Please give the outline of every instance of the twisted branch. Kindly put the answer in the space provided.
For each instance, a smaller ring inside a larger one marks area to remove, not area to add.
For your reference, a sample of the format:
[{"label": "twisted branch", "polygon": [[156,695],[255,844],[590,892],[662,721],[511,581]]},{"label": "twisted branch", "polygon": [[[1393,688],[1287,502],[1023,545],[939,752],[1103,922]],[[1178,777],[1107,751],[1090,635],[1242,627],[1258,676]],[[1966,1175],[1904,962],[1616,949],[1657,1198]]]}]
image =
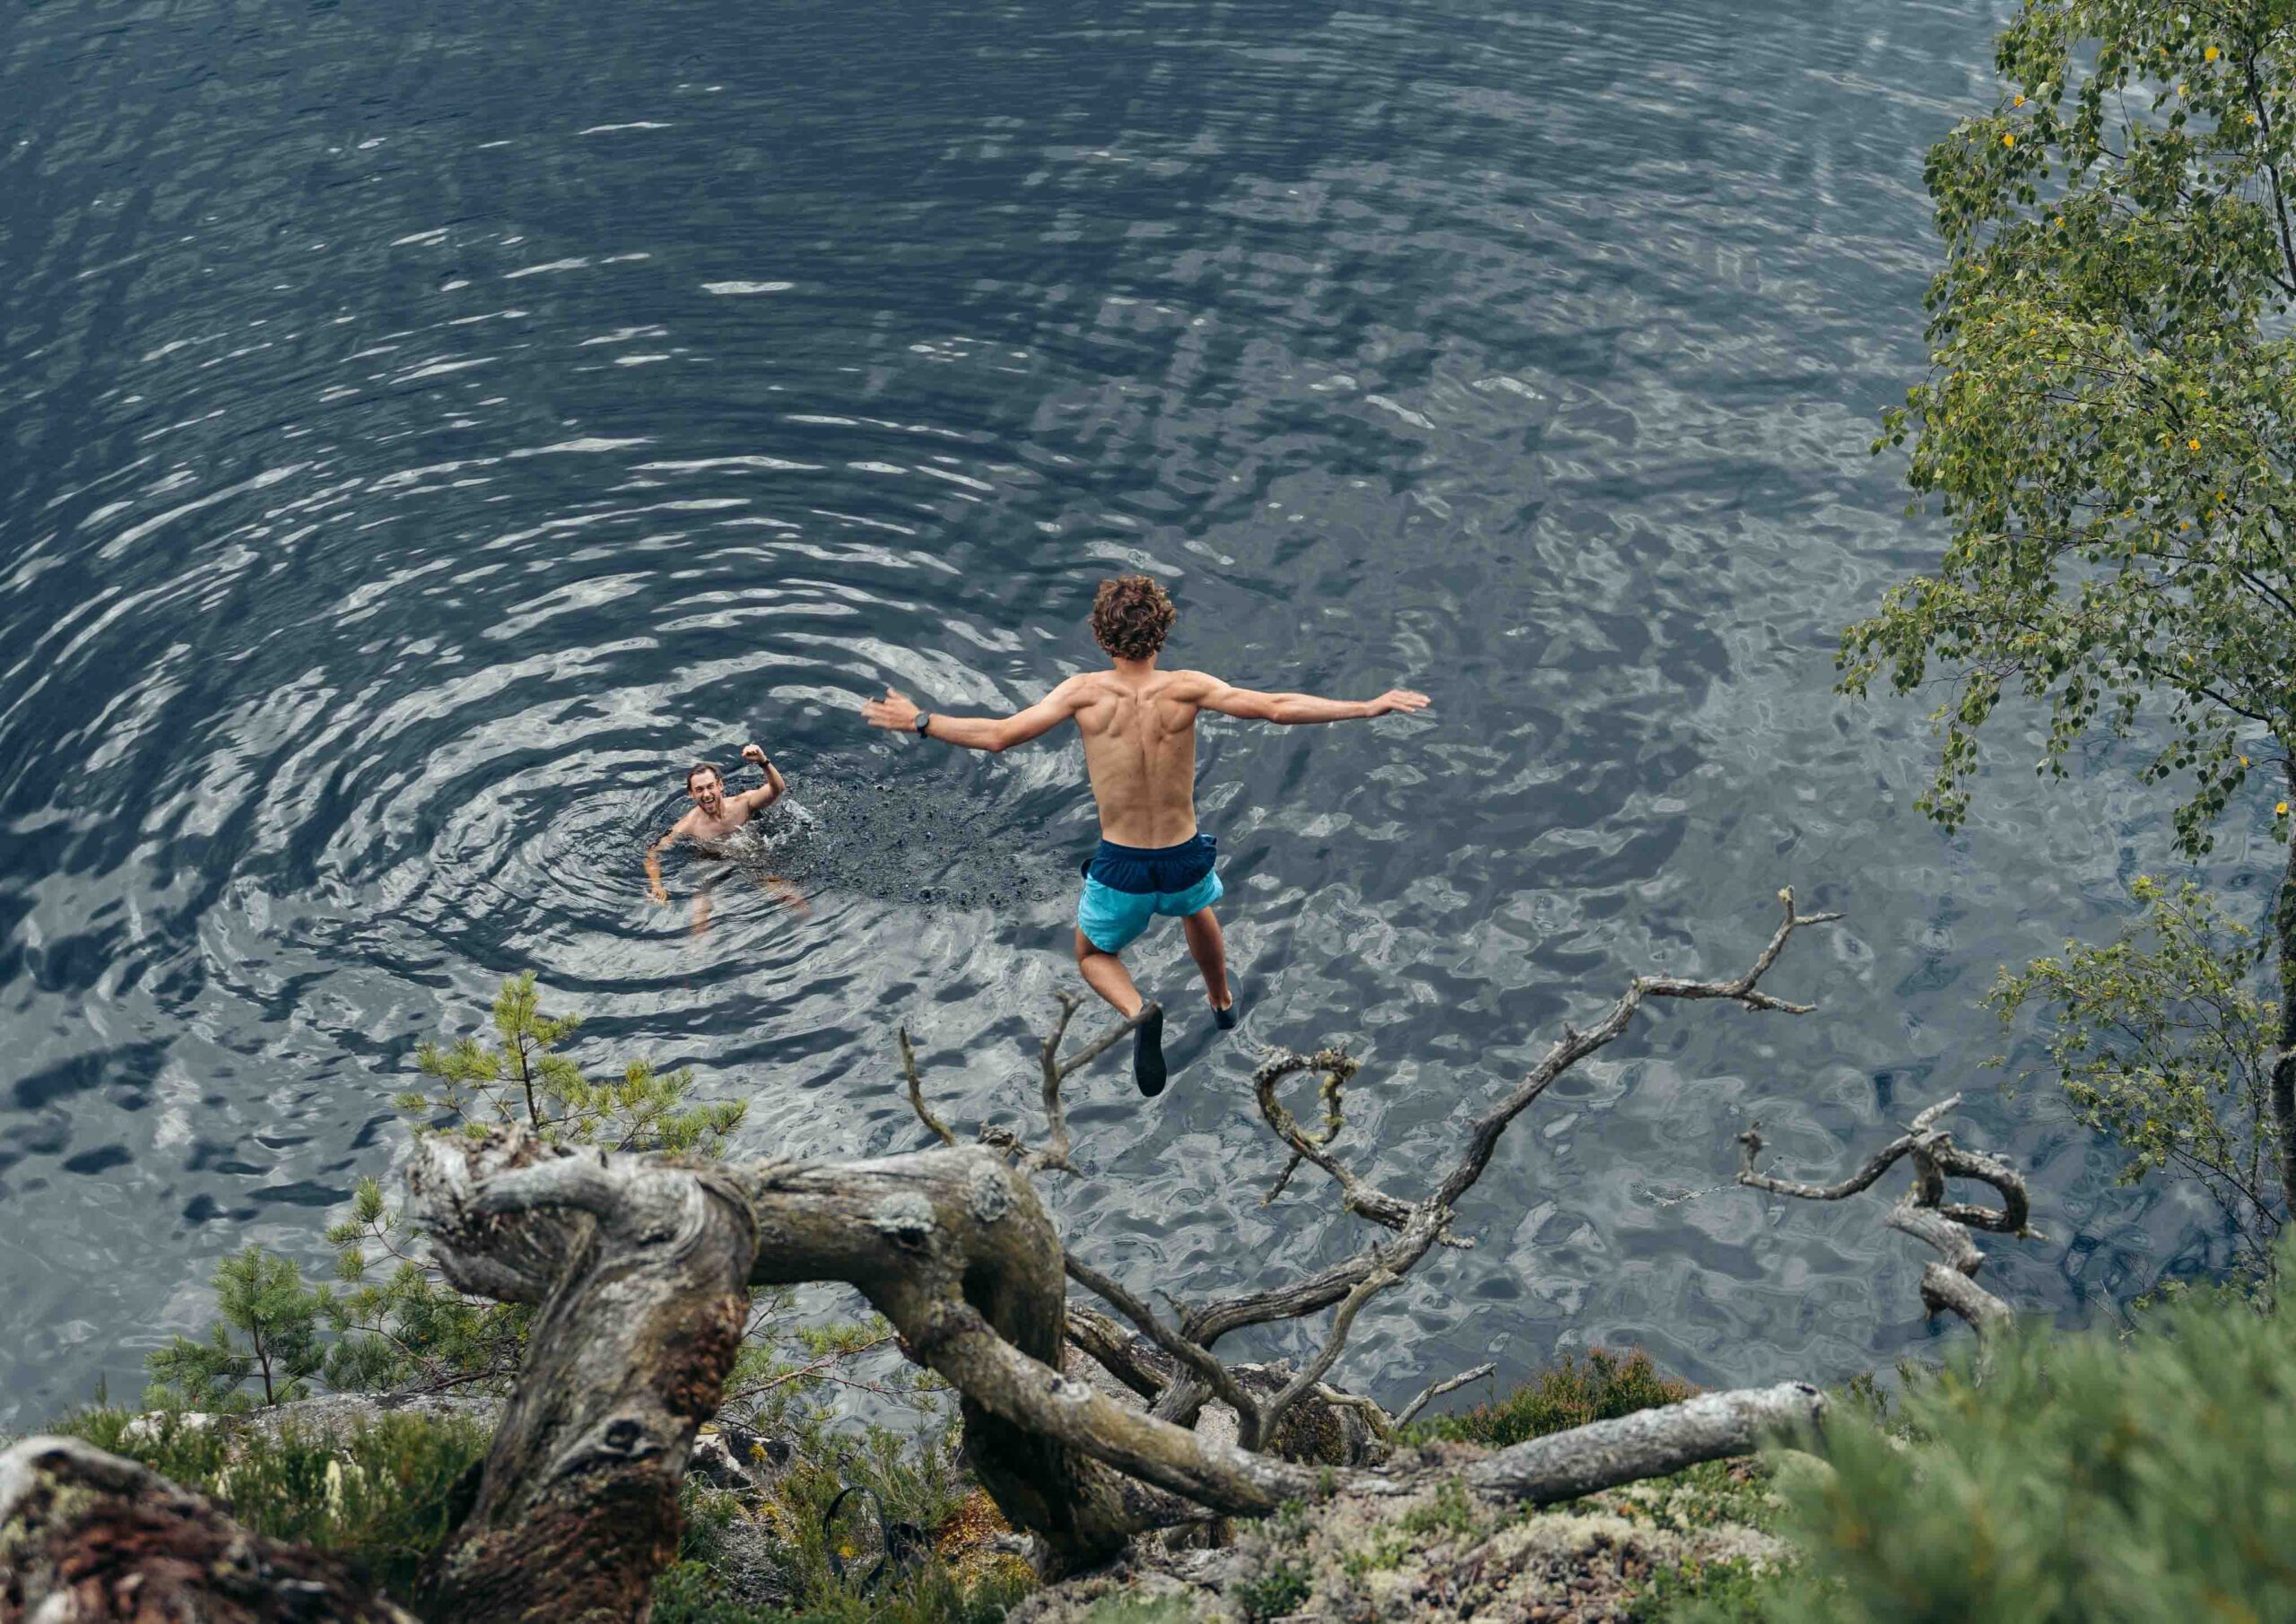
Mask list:
[{"label": "twisted branch", "polygon": [[[1073,1142],[1060,1091],[1065,1080],[1147,1020],[1161,1006],[1146,1000],[1138,1012],[1109,1029],[1065,1059],[1057,1058],[1058,1047],[1083,1001],[1065,990],[1056,994],[1060,1015],[1040,1045],[1041,1099],[1047,1119],[1048,1142],[1041,1149],[1031,1150],[1018,1133],[996,1125],[984,1125],[977,1130],[977,1141],[1017,1159],[1030,1171],[1054,1170],[1076,1174],[1071,1157]],[[904,1026],[897,1030],[909,1103],[922,1123],[946,1145],[956,1146],[957,1137],[927,1107],[923,1097],[921,1076]]]},{"label": "twisted branch", "polygon": [[[1915,1181],[1884,1217],[1884,1223],[1934,1247],[1943,1258],[1925,1265],[1920,1290],[1925,1307],[1931,1314],[1952,1312],[1987,1340],[2012,1321],[2009,1305],[1975,1283],[1987,1256],[1968,1234],[1971,1229],[2039,1239],[2029,1225],[2030,1195],[2022,1177],[2000,1157],[1961,1148],[1935,1124],[1961,1102],[1958,1092],[1919,1112],[1904,1133],[1885,1145],[1842,1181],[1824,1186],[1761,1173],[1755,1164],[1765,1145],[1757,1123],[1738,1135],[1743,1163],[1737,1182],[1747,1186],[1796,1198],[1825,1202],[1839,1201],[1866,1190],[1900,1160],[1911,1160]],[[1999,1208],[1946,1201],[1947,1177],[1969,1178],[1988,1185],[2001,1196]]]}]

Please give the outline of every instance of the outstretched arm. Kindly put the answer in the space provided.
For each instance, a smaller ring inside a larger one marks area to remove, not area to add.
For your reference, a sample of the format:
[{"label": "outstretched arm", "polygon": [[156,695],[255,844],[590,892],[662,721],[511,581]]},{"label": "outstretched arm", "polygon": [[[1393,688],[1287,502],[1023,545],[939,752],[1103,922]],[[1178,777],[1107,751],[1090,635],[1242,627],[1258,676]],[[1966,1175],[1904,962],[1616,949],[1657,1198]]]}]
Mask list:
[{"label": "outstretched arm", "polygon": [[736,798],[752,814],[762,811],[787,793],[787,786],[780,772],[766,755],[761,747],[753,743],[744,746],[742,758],[758,766],[764,775],[766,782],[760,788],[744,793]]},{"label": "outstretched arm", "polygon": [[[1058,686],[1043,699],[1008,718],[952,717],[932,712],[924,735],[941,742],[994,753],[1038,737],[1074,715],[1078,708],[1077,685],[1073,678]],[[883,699],[865,701],[862,714],[871,726],[890,730],[915,732],[920,708],[890,687]]]},{"label": "outstretched arm", "polygon": [[664,884],[659,854],[686,834],[686,821],[683,817],[671,829],[648,846],[644,855],[644,863],[651,896],[656,902],[666,904],[670,899]]},{"label": "outstretched arm", "polygon": [[1269,721],[1283,725],[1317,724],[1373,717],[1393,712],[1415,713],[1430,704],[1427,695],[1398,688],[1368,701],[1340,700],[1297,692],[1269,693],[1239,688],[1212,677],[1203,676],[1204,689],[1195,699],[1201,708],[1239,718]]}]

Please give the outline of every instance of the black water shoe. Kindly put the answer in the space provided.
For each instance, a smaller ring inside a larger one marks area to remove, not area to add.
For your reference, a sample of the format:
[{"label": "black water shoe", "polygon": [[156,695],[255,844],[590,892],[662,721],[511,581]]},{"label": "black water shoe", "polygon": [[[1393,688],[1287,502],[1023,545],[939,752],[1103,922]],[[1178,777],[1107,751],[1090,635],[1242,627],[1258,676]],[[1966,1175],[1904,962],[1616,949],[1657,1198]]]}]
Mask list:
[{"label": "black water shoe", "polygon": [[1231,994],[1231,1003],[1225,1008],[1215,1007],[1213,1011],[1216,1025],[1220,1030],[1231,1030],[1237,1026],[1239,1016],[1238,1004]]},{"label": "black water shoe", "polygon": [[1166,1086],[1168,1073],[1161,1046],[1163,1015],[1160,1006],[1151,1004],[1145,1018],[1135,1030],[1134,1071],[1135,1083],[1143,1096],[1152,1098],[1161,1093]]}]

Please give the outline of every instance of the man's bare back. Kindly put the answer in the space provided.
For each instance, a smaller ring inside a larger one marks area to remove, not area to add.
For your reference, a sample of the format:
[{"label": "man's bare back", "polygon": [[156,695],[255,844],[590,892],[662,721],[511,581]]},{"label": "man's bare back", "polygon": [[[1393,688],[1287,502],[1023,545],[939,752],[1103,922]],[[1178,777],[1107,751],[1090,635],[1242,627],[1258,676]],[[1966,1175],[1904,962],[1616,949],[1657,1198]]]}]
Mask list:
[{"label": "man's bare back", "polygon": [[1161,1011],[1141,997],[1118,955],[1156,915],[1181,917],[1220,1027],[1235,1024],[1222,938],[1211,905],[1222,895],[1213,842],[1198,831],[1194,799],[1196,718],[1205,711],[1286,725],[1331,722],[1423,709],[1427,696],[1399,688],[1367,702],[1239,689],[1202,672],[1157,670],[1158,655],[1174,612],[1161,588],[1144,576],[1102,583],[1092,617],[1095,637],[1111,656],[1112,668],[1072,675],[1035,705],[1006,718],[952,717],[926,713],[894,690],[862,708],[871,726],[909,733],[968,748],[999,753],[1073,719],[1080,731],[1102,833],[1102,845],[1087,866],[1074,941],[1079,965],[1088,983],[1121,1013],[1138,1023],[1135,1075],[1146,1094],[1161,1089]]}]

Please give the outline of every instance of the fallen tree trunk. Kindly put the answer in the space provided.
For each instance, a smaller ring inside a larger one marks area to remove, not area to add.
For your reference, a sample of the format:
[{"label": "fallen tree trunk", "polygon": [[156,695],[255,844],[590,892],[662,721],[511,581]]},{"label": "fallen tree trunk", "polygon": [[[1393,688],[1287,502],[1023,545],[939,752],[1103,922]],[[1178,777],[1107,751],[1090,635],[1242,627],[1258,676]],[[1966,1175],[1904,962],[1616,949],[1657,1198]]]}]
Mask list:
[{"label": "fallen tree trunk", "polygon": [[[575,1253],[573,1272],[612,1267],[617,1289],[604,1291],[570,1277],[534,1329],[529,1373],[496,1446],[482,1507],[500,1507],[513,1484],[496,1466],[565,1460],[561,1489],[526,1492],[520,1505],[571,1508],[575,1493],[634,1503],[665,1493],[665,1479],[633,1448],[569,1454],[572,1441],[595,1439],[614,1405],[584,1403],[578,1425],[533,1372],[571,1368],[570,1348],[592,1349],[602,1379],[620,1368],[618,1392],[647,1393],[695,1379],[691,1343],[629,1329],[705,1321],[732,1278],[760,1285],[839,1280],[856,1285],[894,1325],[912,1354],[961,1393],[969,1462],[1011,1523],[1039,1536],[1048,1577],[1105,1561],[1133,1534],[1222,1515],[1266,1515],[1286,1500],[1415,1491],[1429,1481],[1427,1472],[1319,1467],[1250,1451],[1130,1408],[1062,1370],[1065,1300],[1059,1242],[1028,1180],[986,1149],[944,1149],[831,1168],[775,1162],[702,1169],[613,1156],[543,1151],[513,1129],[483,1140],[428,1139],[412,1180],[450,1274],[465,1249],[478,1264],[468,1278],[501,1278],[492,1250],[535,1244],[519,1228],[562,1210],[594,1223],[613,1242],[595,1261]],[[1763,1425],[1813,1419],[1820,1403],[1812,1390],[1791,1387],[1743,1399],[1718,1394],[1616,1423],[1538,1441],[1480,1487],[1486,1495],[1533,1502],[1561,1498],[1753,1447]],[[455,1541],[460,1563],[483,1559],[492,1573],[481,1597],[465,1582],[463,1616],[477,1621],[582,1615],[531,1607],[516,1576],[544,1552],[588,1576],[601,1608],[651,1574],[657,1547],[630,1537],[573,1551],[562,1544],[474,1543],[468,1529]],[[635,1417],[648,1448],[681,1460],[702,1416],[692,1407],[656,1405]],[[714,1204],[726,1209],[712,1223],[647,1217]],[[568,1440],[555,1454],[525,1436],[551,1424]],[[706,1268],[693,1255],[705,1244],[717,1249]],[[649,1266],[648,1247],[674,1255]]]},{"label": "fallen tree trunk", "polygon": [[1752,1453],[1768,1438],[1814,1429],[1823,1418],[1824,1398],[1816,1387],[1795,1381],[1767,1388],[1703,1394],[1683,1403],[1589,1424],[1512,1446],[1468,1468],[1463,1475],[1468,1488],[1488,1498],[1548,1504],[1629,1482],[1665,1476],[1706,1461]]},{"label": "fallen tree trunk", "polygon": [[[678,1490],[699,1427],[715,1414],[745,1324],[746,1277],[757,1241],[749,1207],[716,1168],[589,1155],[549,1156],[520,1135],[503,1142],[483,1194],[452,1179],[424,1186],[422,1169],[450,1165],[435,1152],[415,1172],[446,1273],[465,1290],[516,1290],[525,1301],[541,1298],[517,1387],[497,1429],[473,1507],[426,1568],[417,1601],[430,1616],[480,1624],[509,1620],[613,1624],[645,1615],[654,1576],[674,1556],[679,1531]],[[564,1259],[555,1280],[534,1278],[526,1259]]]},{"label": "fallen tree trunk", "polygon": [[213,1504],[140,1466],[73,1438],[34,1436],[0,1455],[0,1624],[415,1624],[412,1616],[357,1582],[344,1565],[317,1552],[252,1534]]}]

